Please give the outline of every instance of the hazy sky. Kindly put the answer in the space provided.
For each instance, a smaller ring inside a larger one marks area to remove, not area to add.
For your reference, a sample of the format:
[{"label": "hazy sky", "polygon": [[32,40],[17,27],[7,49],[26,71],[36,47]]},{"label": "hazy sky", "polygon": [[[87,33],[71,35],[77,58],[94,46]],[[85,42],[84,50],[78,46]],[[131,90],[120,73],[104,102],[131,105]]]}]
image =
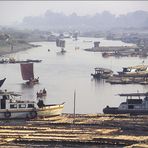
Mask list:
[{"label": "hazy sky", "polygon": [[112,13],[117,15],[124,14],[138,10],[143,10],[148,11],[148,1],[0,1],[0,25],[12,24],[12,23],[16,22],[20,22],[26,16],[35,16],[42,15],[48,10],[50,10],[54,12],[61,12],[67,15],[71,14],[71,13],[75,12],[79,15],[84,15],[88,14],[92,15],[98,12],[99,13],[106,10],[111,12]]}]

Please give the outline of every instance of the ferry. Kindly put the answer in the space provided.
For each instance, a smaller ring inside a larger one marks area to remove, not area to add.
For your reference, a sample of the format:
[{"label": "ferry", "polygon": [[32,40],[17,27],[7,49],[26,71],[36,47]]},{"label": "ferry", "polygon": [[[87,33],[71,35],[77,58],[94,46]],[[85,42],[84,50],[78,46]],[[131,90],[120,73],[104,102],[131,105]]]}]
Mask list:
[{"label": "ferry", "polygon": [[61,113],[64,107],[64,103],[60,104],[55,104],[45,105],[42,100],[37,101],[39,102],[27,100],[22,100],[21,95],[17,93],[4,91],[0,90],[0,119],[32,119],[38,117],[47,117],[61,115]]},{"label": "ferry", "polygon": [[[124,114],[139,115],[148,115],[148,92],[146,93],[135,93],[123,94],[119,94],[119,96],[123,97],[127,97],[126,101],[121,103],[119,106],[120,107],[111,107],[107,106],[103,109],[103,113],[108,114]],[[143,97],[142,99],[140,98]]]},{"label": "ferry", "polygon": [[120,72],[118,72],[119,76],[132,77],[147,77],[148,75],[148,65],[138,65],[138,66],[124,67],[122,68],[124,69]]}]

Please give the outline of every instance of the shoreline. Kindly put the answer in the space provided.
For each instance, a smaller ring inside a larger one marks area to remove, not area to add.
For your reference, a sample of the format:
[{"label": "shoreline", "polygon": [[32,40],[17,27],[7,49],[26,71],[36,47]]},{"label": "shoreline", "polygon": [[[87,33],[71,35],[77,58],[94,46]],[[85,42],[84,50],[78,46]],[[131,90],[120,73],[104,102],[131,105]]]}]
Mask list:
[{"label": "shoreline", "polygon": [[0,57],[2,57],[8,54],[11,54],[23,51],[36,47],[40,47],[42,45],[37,45],[29,43],[25,43],[27,44],[16,44],[13,49],[13,50],[8,49],[8,47],[0,47]]}]

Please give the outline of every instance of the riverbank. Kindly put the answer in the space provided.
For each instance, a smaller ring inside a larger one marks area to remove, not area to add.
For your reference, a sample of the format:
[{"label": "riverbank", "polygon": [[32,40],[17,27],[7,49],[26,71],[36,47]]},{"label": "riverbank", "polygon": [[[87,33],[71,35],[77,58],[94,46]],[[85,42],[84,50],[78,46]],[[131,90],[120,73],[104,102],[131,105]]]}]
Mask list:
[{"label": "riverbank", "polygon": [[40,46],[38,45],[36,45],[28,43],[15,43],[17,44],[13,45],[13,50],[9,44],[8,46],[8,44],[4,46],[0,46],[0,56],[2,56],[8,54],[14,53],[26,50],[31,48],[38,47]]},{"label": "riverbank", "polygon": [[74,119],[73,114],[64,114],[60,116],[48,118],[37,119],[26,121],[20,121],[18,120],[14,122],[14,120],[0,121],[0,147],[10,147],[12,146],[25,147],[28,145],[34,147],[34,146],[38,147],[61,146],[68,147],[73,146],[77,147],[93,146],[119,147],[128,146],[132,147],[132,145],[142,145],[146,147],[148,146],[148,126],[147,124],[148,120],[148,116],[139,116],[119,115],[115,115],[93,114],[77,114]]}]

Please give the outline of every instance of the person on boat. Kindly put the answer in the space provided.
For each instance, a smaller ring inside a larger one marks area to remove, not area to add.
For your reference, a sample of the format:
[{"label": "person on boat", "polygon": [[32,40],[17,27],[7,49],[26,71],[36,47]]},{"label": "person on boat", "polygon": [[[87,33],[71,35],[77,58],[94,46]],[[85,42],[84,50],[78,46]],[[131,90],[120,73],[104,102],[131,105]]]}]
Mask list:
[{"label": "person on boat", "polygon": [[46,89],[44,87],[43,91],[43,95],[46,95],[47,93]]},{"label": "person on boat", "polygon": [[33,80],[35,82],[39,82],[39,77],[38,77]]},{"label": "person on boat", "polygon": [[39,108],[41,108],[45,106],[44,102],[42,102],[44,101],[40,99],[37,104]]},{"label": "person on boat", "polygon": [[42,98],[43,94],[43,91],[41,89],[38,93],[37,91],[37,98]]}]

